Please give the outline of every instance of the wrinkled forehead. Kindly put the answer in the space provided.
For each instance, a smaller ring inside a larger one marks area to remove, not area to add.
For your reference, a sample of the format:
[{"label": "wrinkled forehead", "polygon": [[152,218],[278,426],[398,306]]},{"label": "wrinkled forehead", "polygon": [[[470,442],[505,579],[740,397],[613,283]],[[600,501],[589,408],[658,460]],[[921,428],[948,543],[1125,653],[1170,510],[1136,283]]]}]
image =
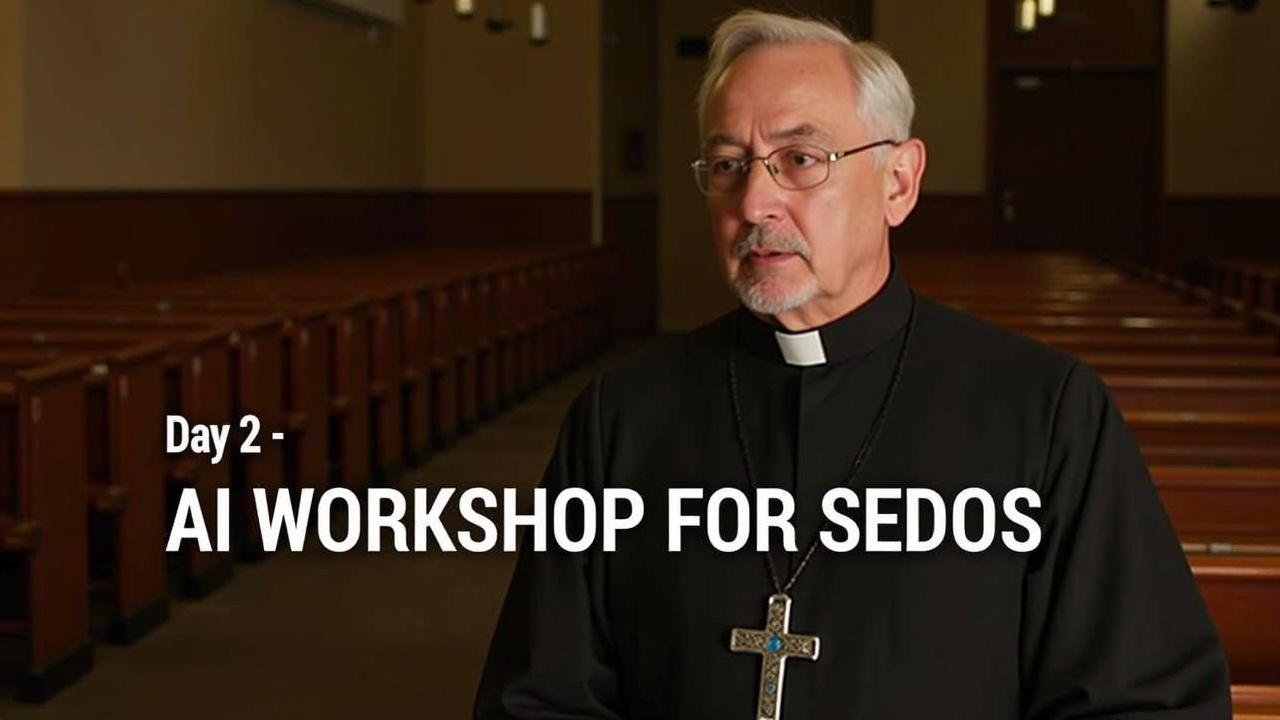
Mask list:
[{"label": "wrinkled forehead", "polygon": [[748,145],[761,139],[811,140],[819,144],[852,142],[862,128],[856,112],[855,83],[842,51],[830,44],[758,45],[735,58],[713,87],[706,109],[703,144],[737,144]]}]

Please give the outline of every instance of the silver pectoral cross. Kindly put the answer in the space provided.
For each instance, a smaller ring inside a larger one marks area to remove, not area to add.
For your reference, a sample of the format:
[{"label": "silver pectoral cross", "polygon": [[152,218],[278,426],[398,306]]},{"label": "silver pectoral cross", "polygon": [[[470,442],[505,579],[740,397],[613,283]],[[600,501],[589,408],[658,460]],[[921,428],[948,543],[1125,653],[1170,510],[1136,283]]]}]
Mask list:
[{"label": "silver pectoral cross", "polygon": [[819,654],[819,637],[788,633],[791,598],[782,592],[771,596],[768,601],[766,626],[764,630],[732,628],[729,648],[734,652],[761,654],[762,661],[757,714],[758,720],[780,720],[785,663],[788,658],[817,659]]}]

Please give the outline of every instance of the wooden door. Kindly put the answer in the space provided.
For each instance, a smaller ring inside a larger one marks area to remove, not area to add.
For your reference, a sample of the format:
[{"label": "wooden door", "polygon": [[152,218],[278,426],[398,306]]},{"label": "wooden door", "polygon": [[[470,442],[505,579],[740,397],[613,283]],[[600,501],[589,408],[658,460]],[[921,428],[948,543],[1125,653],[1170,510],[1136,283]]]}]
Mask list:
[{"label": "wooden door", "polygon": [[995,126],[995,169],[998,236],[1002,247],[1041,249],[1101,250],[1129,257],[1140,257],[1153,234],[1159,185],[1158,160],[1157,74],[1141,70],[1075,72],[1069,69],[1046,71],[1007,69],[997,75]]}]

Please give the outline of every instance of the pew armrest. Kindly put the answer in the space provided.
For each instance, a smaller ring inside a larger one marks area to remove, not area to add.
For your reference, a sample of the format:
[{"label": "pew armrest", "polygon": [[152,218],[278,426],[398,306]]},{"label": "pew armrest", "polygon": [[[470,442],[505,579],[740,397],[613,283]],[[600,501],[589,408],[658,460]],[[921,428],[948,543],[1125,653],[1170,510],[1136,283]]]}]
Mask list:
[{"label": "pew armrest", "polygon": [[340,418],[346,416],[350,408],[350,398],[346,395],[336,395],[332,397],[330,404],[330,412],[332,416]]},{"label": "pew armrest", "polygon": [[1268,310],[1255,310],[1254,315],[1254,322],[1266,332],[1280,333],[1280,313],[1273,312]]},{"label": "pew armrest", "polygon": [[185,486],[190,486],[195,482],[196,468],[196,461],[188,457],[184,457],[176,459],[169,463],[167,471],[167,478],[170,483]]},{"label": "pew armrest", "polygon": [[90,498],[95,510],[105,513],[116,513],[121,511],[126,504],[128,492],[125,486],[117,484],[99,484],[91,486]]},{"label": "pew armrest", "polygon": [[8,551],[30,551],[38,549],[41,543],[41,528],[36,522],[5,517],[0,517],[0,549]]}]

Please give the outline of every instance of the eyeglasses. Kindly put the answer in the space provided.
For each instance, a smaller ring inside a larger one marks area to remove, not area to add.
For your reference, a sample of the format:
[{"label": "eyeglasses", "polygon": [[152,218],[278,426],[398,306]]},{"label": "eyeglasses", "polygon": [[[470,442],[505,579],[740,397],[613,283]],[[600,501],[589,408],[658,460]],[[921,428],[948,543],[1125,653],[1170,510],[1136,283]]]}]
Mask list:
[{"label": "eyeglasses", "polygon": [[778,148],[763,157],[738,157],[727,155],[713,155],[696,160],[691,165],[698,188],[707,196],[722,196],[736,194],[744,188],[751,167],[757,161],[762,161],[770,176],[780,187],[790,190],[803,190],[815,187],[826,181],[830,174],[830,165],[839,160],[870,149],[886,145],[899,145],[897,141],[884,139],[847,150],[834,152],[810,145],[791,145]]}]

